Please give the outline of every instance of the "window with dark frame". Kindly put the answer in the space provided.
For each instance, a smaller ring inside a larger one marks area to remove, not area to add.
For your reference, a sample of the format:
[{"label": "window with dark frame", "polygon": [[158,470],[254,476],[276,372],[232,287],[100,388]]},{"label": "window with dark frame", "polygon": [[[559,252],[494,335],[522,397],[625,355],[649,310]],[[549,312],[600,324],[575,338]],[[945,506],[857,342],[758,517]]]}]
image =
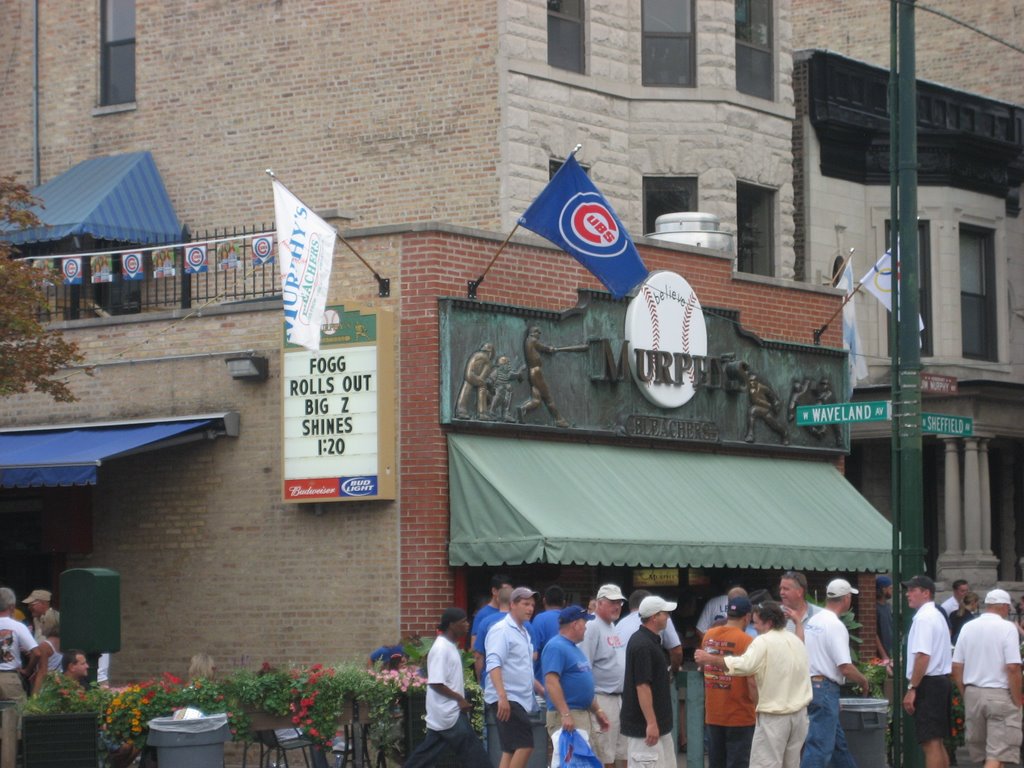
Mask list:
[{"label": "window with dark frame", "polygon": [[995,361],[998,355],[996,323],[996,309],[994,245],[994,234],[989,230],[961,225],[959,242],[962,355],[967,358]]},{"label": "window with dark frame", "polygon": [[735,0],[736,78],[736,88],[740,92],[770,100],[774,98],[772,0]]},{"label": "window with dark frame", "polygon": [[554,67],[580,73],[584,73],[584,43],[583,8],[584,0],[548,0],[547,30],[548,34],[548,64]]},{"label": "window with dark frame", "polygon": [[642,84],[649,86],[693,87],[696,83],[695,70],[695,53],[693,19],[693,0],[642,0]]},{"label": "window with dark frame", "polygon": [[644,234],[654,233],[656,229],[656,220],[659,216],[670,213],[688,212],[697,211],[697,177],[643,177],[643,210]]},{"label": "window with dark frame", "polygon": [[135,102],[135,0],[102,0],[101,35],[101,86],[100,103],[105,106]]},{"label": "window with dark frame", "polygon": [[747,273],[769,276],[774,276],[774,206],[775,194],[774,190],[745,183],[737,183],[737,271]]},{"label": "window with dark frame", "polygon": [[[921,343],[920,354],[925,357],[934,355],[933,347],[932,316],[932,297],[930,255],[930,220],[919,220],[918,225],[919,308],[920,315],[925,327],[921,333]],[[888,251],[891,242],[890,221],[885,222],[885,244]],[[890,323],[886,322],[887,342],[887,354],[891,356],[892,352],[892,345],[890,333]],[[865,265],[861,273],[867,273],[869,265]]]}]

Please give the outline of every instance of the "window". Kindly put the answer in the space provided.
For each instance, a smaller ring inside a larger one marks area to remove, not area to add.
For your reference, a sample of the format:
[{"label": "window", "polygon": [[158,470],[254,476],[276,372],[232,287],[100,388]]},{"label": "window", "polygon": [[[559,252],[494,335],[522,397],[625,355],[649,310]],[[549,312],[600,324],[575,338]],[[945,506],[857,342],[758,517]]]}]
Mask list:
[{"label": "window", "polygon": [[656,232],[655,222],[659,216],[669,213],[688,212],[697,210],[697,179],[684,177],[644,177],[643,182],[643,206],[644,234]]},{"label": "window", "polygon": [[964,357],[991,360],[997,359],[996,338],[996,311],[994,269],[994,239],[991,231],[961,226],[959,239],[960,253],[960,287],[961,309],[962,351]]},{"label": "window", "polygon": [[773,81],[772,18],[772,7],[771,0],[736,0],[735,8],[736,64],[736,87],[739,92],[767,99],[774,99]]},{"label": "window", "polygon": [[774,191],[749,184],[737,183],[737,271],[768,276],[774,275]]},{"label": "window", "polygon": [[135,101],[135,0],[103,0],[101,26],[102,33],[101,48],[101,105],[111,105],[129,103]]},{"label": "window", "polygon": [[693,17],[693,0],[642,0],[643,58],[642,77],[644,85],[679,86],[694,86],[695,80]]},{"label": "window", "polygon": [[582,73],[584,69],[583,20],[583,0],[548,0],[548,64],[554,67]]},{"label": "window", "polygon": [[[919,311],[924,327],[920,337],[921,341],[920,354],[924,356],[933,356],[933,342],[930,255],[930,222],[926,220],[918,220],[918,259]],[[886,230],[886,249],[890,248],[891,238],[891,223],[888,219],[885,224]],[[866,273],[870,265],[864,265],[863,270],[858,263],[858,272]],[[892,345],[890,336],[887,348],[890,356],[892,355]],[[891,331],[890,323],[886,324],[887,334]]]}]

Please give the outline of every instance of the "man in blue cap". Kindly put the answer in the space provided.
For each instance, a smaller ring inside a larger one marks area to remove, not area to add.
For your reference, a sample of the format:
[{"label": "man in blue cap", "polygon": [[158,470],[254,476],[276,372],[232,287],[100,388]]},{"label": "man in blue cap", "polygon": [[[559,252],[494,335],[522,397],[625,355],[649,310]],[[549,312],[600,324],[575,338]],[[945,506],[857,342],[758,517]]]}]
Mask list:
[{"label": "man in blue cap", "polygon": [[893,591],[892,579],[888,576],[879,574],[876,578],[876,631],[875,644],[877,656],[883,661],[888,663],[891,658],[893,634],[893,622],[891,602]]},{"label": "man in blue cap", "polygon": [[586,612],[579,605],[570,605],[559,613],[559,633],[547,643],[540,657],[548,708],[546,721],[548,733],[552,734],[559,729],[570,731],[580,728],[590,734],[598,730],[605,731],[610,723],[596,700],[594,679],[589,661],[577,645],[583,640],[586,627]]}]

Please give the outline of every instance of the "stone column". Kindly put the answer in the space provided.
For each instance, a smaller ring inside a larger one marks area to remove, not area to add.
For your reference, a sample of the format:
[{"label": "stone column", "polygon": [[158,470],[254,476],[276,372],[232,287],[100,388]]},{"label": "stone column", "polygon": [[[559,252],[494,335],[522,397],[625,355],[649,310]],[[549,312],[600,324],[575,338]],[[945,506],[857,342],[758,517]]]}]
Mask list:
[{"label": "stone column", "polygon": [[979,460],[979,498],[981,521],[980,531],[981,537],[981,551],[986,554],[992,554],[992,517],[989,466],[988,439],[980,439],[978,456]]},{"label": "stone column", "polygon": [[1002,458],[1001,469],[998,475],[1000,482],[1000,496],[1002,503],[998,513],[1001,519],[1001,541],[997,553],[1000,559],[999,577],[1001,581],[1016,581],[1017,556],[1016,547],[1016,522],[1014,514],[1014,486],[1013,482],[1015,467],[1014,450],[1003,450],[996,455]]},{"label": "stone column", "polygon": [[965,553],[976,556],[981,553],[981,514],[980,477],[978,447],[978,440],[974,438],[964,438],[964,477],[963,500]]},{"label": "stone column", "polygon": [[945,535],[945,554],[956,556],[962,555],[964,550],[962,531],[962,516],[958,440],[957,438],[944,438],[945,448],[944,509]]}]

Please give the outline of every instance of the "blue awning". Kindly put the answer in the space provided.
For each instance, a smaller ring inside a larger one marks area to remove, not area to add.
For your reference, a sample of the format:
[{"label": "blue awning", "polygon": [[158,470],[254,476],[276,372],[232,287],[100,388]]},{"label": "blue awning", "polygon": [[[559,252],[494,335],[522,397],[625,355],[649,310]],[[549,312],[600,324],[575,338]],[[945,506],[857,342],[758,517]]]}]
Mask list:
[{"label": "blue awning", "polygon": [[0,430],[0,486],[5,488],[48,487],[96,484],[97,468],[106,461],[134,454],[224,435],[238,436],[238,413],[228,413],[176,418],[160,421],[125,422],[95,425],[72,425],[24,429]]},{"label": "blue awning", "polygon": [[41,222],[40,226],[19,230],[9,230],[0,223],[0,238],[16,245],[58,240],[68,236],[88,234],[96,238],[136,244],[162,244],[179,241],[181,228],[157,167],[149,151],[89,159],[75,166],[31,191],[44,205],[31,208]]}]

